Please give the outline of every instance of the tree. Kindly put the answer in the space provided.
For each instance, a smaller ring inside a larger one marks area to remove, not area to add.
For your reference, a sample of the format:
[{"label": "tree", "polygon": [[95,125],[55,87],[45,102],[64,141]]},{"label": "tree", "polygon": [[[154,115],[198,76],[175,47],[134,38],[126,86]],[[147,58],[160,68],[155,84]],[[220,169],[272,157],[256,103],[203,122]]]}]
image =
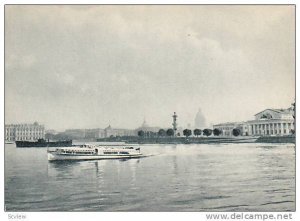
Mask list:
[{"label": "tree", "polygon": [[241,130],[237,128],[235,128],[232,130],[232,134],[235,136],[237,136],[241,135]]},{"label": "tree", "polygon": [[162,137],[166,136],[166,131],[164,129],[160,129],[158,132],[158,135]]},{"label": "tree", "polygon": [[213,133],[215,136],[219,136],[222,132],[220,129],[216,128],[213,130]]},{"label": "tree", "polygon": [[183,130],[183,135],[187,137],[191,136],[192,135],[192,131],[188,129],[184,129],[186,130]]},{"label": "tree", "polygon": [[167,136],[174,136],[174,130],[170,128],[170,130],[169,128],[166,132]]},{"label": "tree", "polygon": [[193,130],[194,135],[198,137],[200,134],[201,136],[201,132],[203,132],[199,129],[194,129],[194,132]]},{"label": "tree", "polygon": [[177,136],[178,137],[180,137],[180,133],[178,131]]},{"label": "tree", "polygon": [[203,131],[203,135],[207,136],[207,137],[211,135],[212,134],[212,130],[210,129],[204,129]]},{"label": "tree", "polygon": [[149,131],[149,137],[153,137],[152,138],[156,136],[156,133],[151,131]]},{"label": "tree", "polygon": [[144,137],[145,133],[145,132],[141,130],[139,131],[138,132],[138,136],[140,137]]}]

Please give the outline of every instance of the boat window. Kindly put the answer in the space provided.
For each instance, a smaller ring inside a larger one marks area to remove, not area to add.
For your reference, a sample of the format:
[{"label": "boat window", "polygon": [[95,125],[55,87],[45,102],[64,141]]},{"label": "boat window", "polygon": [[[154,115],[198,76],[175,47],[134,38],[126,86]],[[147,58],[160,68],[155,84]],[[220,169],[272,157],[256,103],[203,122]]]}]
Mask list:
[{"label": "boat window", "polygon": [[120,154],[129,154],[129,152],[121,151]]},{"label": "boat window", "polygon": [[104,154],[118,154],[118,152],[113,152],[108,151],[104,152]]}]

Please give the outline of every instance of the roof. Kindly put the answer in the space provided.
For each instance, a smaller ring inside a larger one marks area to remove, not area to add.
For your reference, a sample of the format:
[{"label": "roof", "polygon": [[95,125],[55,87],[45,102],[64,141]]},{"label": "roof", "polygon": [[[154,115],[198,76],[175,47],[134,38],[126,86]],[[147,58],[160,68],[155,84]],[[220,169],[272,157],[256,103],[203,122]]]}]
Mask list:
[{"label": "roof", "polygon": [[236,125],[243,124],[246,122],[224,122],[226,123],[222,123],[214,124],[213,126],[227,125]]},{"label": "roof", "polygon": [[288,109],[278,109],[268,108],[270,109],[266,109],[254,115],[255,116],[263,112],[268,110],[278,113],[285,114],[290,113],[290,110]]}]

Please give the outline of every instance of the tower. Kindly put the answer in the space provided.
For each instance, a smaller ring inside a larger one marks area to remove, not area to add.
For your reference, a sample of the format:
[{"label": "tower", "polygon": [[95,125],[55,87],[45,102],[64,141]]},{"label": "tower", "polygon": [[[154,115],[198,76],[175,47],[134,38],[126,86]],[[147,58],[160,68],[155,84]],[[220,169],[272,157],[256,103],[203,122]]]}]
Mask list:
[{"label": "tower", "polygon": [[173,116],[173,121],[172,125],[173,125],[174,134],[175,138],[177,135],[177,131],[176,133],[177,129],[177,124],[176,120],[177,122],[177,117],[179,117],[175,114],[177,113],[175,111],[173,115],[172,118]]}]

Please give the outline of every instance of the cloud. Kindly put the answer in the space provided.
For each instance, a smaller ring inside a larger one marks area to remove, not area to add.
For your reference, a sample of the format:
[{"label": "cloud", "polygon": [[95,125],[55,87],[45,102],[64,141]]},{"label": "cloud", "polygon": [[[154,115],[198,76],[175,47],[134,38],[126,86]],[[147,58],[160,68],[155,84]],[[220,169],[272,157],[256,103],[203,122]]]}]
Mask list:
[{"label": "cloud", "polygon": [[7,122],[34,121],[43,121],[48,128],[93,127],[103,127],[110,122],[115,126],[133,128],[138,126],[146,115],[150,125],[167,126],[171,123],[170,113],[177,111],[182,127],[192,122],[200,106],[209,123],[234,120],[246,120],[262,109],[269,107],[286,107],[294,98],[294,32],[294,6],[136,6],[44,6],[30,5],[24,6],[10,5],[5,7],[5,34],[6,118]]}]

